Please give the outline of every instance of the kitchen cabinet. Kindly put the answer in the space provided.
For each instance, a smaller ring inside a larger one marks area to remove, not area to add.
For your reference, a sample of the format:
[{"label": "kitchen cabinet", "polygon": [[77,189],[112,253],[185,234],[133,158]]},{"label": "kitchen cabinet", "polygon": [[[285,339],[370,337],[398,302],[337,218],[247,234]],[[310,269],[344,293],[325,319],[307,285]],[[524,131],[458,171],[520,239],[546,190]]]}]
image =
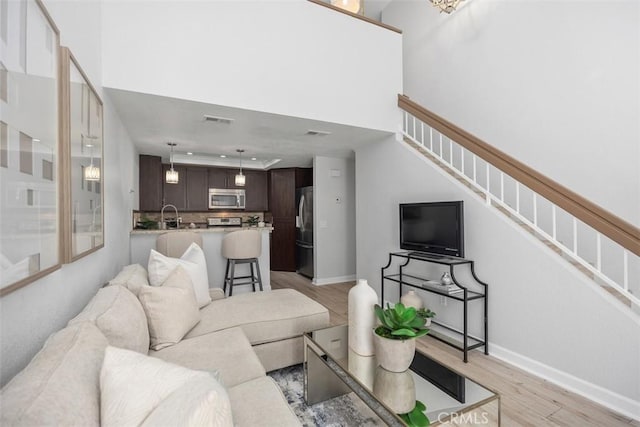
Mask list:
[{"label": "kitchen cabinet", "polygon": [[161,181],[163,184],[163,205],[170,204],[174,205],[180,211],[186,210],[187,204],[187,190],[186,192],[187,184],[187,178],[186,180],[187,168],[184,166],[174,165],[174,169],[179,173],[179,182],[176,184],[169,184],[165,182],[166,171],[170,169],[170,166],[166,164],[162,166],[162,177]]},{"label": "kitchen cabinet", "polygon": [[162,206],[163,190],[162,186],[163,181],[161,156],[141,155],[139,157],[139,211],[160,211]]},{"label": "kitchen cabinet", "polygon": [[228,175],[228,169],[222,168],[213,168],[209,167],[208,170],[208,184],[209,188],[220,188],[225,189],[229,187],[227,187]]},{"label": "kitchen cabinet", "polygon": [[179,173],[179,184],[166,184],[165,179],[165,173],[171,166],[162,163],[160,156],[139,155],[139,211],[159,212],[164,204],[174,204],[179,211],[198,212],[208,212],[208,188],[244,188],[246,193],[246,203],[245,212],[263,212],[268,210],[268,177],[266,171],[258,170],[242,170],[246,177],[246,183],[244,187],[235,187],[235,176],[238,172],[238,168],[225,168],[198,166],[174,165],[174,169]]},{"label": "kitchen cabinet", "polygon": [[246,177],[245,186],[241,187],[235,185],[235,176],[240,170],[236,168],[208,168],[208,182],[209,188],[236,189],[245,189],[246,197],[245,211],[259,212],[268,210],[267,179],[267,172],[258,170],[243,170],[243,173]]},{"label": "kitchen cabinet", "polygon": [[186,167],[186,211],[208,211],[208,168],[202,167]]},{"label": "kitchen cabinet", "polygon": [[245,211],[259,212],[268,211],[269,208],[268,203],[267,171],[248,170],[243,172],[246,176],[246,183],[245,187],[246,193]]},{"label": "kitchen cabinet", "polygon": [[270,247],[271,261],[271,270],[278,271],[296,271],[295,244],[295,216],[293,219],[281,218],[274,218],[272,224],[274,228],[271,237]]}]

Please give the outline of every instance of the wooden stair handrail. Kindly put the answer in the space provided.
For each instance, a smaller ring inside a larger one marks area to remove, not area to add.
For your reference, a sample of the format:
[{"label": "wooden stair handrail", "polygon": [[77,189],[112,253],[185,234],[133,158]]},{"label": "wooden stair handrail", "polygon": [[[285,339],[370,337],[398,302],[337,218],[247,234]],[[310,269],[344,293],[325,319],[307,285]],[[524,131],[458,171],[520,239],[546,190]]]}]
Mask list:
[{"label": "wooden stair handrail", "polygon": [[392,26],[388,25],[365,16],[361,15],[342,9],[331,4],[325,2],[321,0],[306,0],[308,1],[328,8],[333,10],[350,16],[355,18],[378,26],[392,31],[398,33],[402,34],[401,30]]},{"label": "wooden stair handrail", "polygon": [[398,107],[409,113],[504,172],[599,232],[622,246],[636,255],[640,256],[640,229],[620,218],[519,161],[485,142],[411,100],[405,95],[398,94]]}]

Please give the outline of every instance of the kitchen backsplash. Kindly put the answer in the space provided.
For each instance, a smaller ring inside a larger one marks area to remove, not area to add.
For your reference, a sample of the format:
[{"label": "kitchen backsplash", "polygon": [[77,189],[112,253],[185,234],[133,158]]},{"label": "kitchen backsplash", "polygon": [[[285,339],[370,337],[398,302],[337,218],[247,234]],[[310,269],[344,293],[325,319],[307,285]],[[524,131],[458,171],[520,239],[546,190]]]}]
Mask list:
[{"label": "kitchen backsplash", "polygon": [[[250,216],[258,216],[260,221],[269,220],[269,213],[261,212],[185,212],[184,213],[178,212],[179,217],[182,219],[182,224],[187,225],[193,223],[202,228],[206,227],[207,223],[207,218],[222,217],[241,217],[243,223],[246,223]],[[145,212],[133,211],[132,225],[134,229],[139,221],[143,219],[159,222],[161,218],[161,214],[156,212]],[[166,209],[164,214],[165,220],[175,218],[175,211]]]}]

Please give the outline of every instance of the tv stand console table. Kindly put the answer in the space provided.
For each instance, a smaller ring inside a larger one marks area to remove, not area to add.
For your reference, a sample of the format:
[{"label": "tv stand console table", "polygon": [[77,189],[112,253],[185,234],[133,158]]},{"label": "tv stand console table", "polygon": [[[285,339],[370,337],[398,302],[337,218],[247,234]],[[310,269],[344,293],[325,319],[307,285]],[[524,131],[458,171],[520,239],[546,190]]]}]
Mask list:
[{"label": "tv stand console table", "polygon": [[[463,352],[463,359],[466,364],[468,360],[468,351],[484,346],[484,353],[488,355],[488,285],[480,280],[477,276],[474,269],[474,261],[466,259],[428,254],[417,252],[406,251],[390,253],[387,265],[381,269],[381,304],[384,305],[385,281],[399,284],[399,296],[402,296],[403,285],[438,295],[459,302],[462,309],[462,330],[445,324],[439,321],[432,320],[432,325],[437,326],[431,330],[429,335]],[[421,277],[415,274],[408,274],[403,271],[412,261],[423,262],[448,266],[452,281],[459,289],[450,292],[445,286],[439,287],[440,279]],[[469,304],[474,302],[482,304],[483,337],[476,337],[469,334],[468,327],[468,310]],[[473,281],[465,286],[456,279],[455,271],[465,266],[469,268]],[[389,274],[385,272],[393,265],[397,268],[396,272]],[[451,332],[461,338],[461,342],[451,336]],[[450,333],[445,335],[446,330]]]}]

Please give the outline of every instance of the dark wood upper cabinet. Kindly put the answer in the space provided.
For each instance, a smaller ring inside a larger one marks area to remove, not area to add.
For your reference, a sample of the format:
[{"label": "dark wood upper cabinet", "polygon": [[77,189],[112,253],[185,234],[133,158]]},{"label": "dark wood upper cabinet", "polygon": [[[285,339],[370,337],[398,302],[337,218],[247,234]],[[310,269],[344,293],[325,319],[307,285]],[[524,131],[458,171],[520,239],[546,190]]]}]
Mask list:
[{"label": "dark wood upper cabinet", "polygon": [[274,219],[279,218],[295,218],[296,213],[295,200],[295,169],[273,169],[269,171],[269,207]]},{"label": "dark wood upper cabinet", "polygon": [[295,178],[296,183],[295,187],[298,188],[302,187],[313,186],[313,168],[295,168],[296,173]]},{"label": "dark wood upper cabinet", "polygon": [[208,184],[209,188],[227,188],[227,169],[221,168],[208,168]]},{"label": "dark wood upper cabinet", "polygon": [[202,167],[188,167],[186,170],[186,210],[191,211],[208,211],[208,190],[209,186],[208,179],[208,168]]},{"label": "dark wood upper cabinet", "polygon": [[139,211],[158,211],[162,208],[163,188],[163,173],[161,157],[148,155],[139,155]]},{"label": "dark wood upper cabinet", "polygon": [[245,210],[256,212],[268,210],[268,199],[267,176],[267,172],[256,170],[247,170],[242,172],[246,175],[246,183],[245,187],[246,193],[246,203]]},{"label": "dark wood upper cabinet", "polygon": [[167,184],[164,179],[166,171],[170,169],[170,165],[163,165],[162,177],[161,181],[163,184],[163,204],[172,204],[179,210],[186,210],[186,199],[187,194],[186,190],[187,186],[187,168],[183,166],[174,165],[174,169],[179,173],[179,182],[176,184]]}]

